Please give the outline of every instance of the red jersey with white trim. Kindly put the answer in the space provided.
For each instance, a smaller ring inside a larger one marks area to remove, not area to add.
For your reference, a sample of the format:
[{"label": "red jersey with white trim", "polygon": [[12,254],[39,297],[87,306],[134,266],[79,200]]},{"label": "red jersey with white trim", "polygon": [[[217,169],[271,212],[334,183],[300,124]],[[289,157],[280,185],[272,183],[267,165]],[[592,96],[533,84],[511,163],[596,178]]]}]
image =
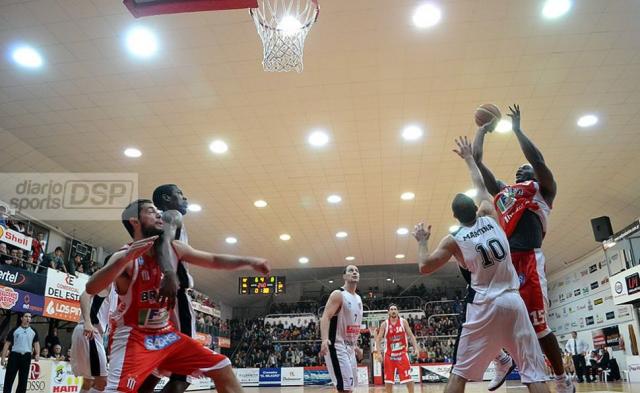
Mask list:
[{"label": "red jersey with white trim", "polygon": [[134,265],[130,284],[127,293],[123,294],[118,294],[118,305],[112,319],[117,327],[124,326],[128,326],[147,331],[157,332],[166,328],[172,326],[169,320],[169,311],[165,305],[161,305],[158,301],[158,292],[162,276],[161,270],[154,257],[145,254],[134,261]]},{"label": "red jersey with white trim", "polygon": [[539,184],[533,180],[506,186],[495,196],[494,201],[495,206],[499,215],[499,222],[509,238],[512,234],[526,210],[529,210],[535,213],[541,221],[543,234],[546,232],[548,217],[551,211],[551,207],[541,195]]},{"label": "red jersey with white trim", "polygon": [[407,353],[408,343],[407,335],[401,318],[397,318],[396,323],[392,323],[390,319],[387,319],[385,335],[386,349],[385,356],[398,357]]}]

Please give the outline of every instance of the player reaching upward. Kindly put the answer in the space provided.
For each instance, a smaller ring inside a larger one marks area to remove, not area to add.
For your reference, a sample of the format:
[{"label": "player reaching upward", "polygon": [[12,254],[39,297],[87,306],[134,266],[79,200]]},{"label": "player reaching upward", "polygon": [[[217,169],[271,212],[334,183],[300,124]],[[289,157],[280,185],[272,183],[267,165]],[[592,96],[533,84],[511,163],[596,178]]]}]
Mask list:
[{"label": "player reaching upward", "polygon": [[414,235],[419,244],[418,257],[420,273],[429,274],[441,268],[453,257],[457,258],[458,264],[470,272],[470,280],[474,295],[466,307],[466,317],[458,342],[455,362],[445,393],[463,393],[467,381],[478,381],[482,379],[485,370],[497,352],[502,348],[507,348],[518,362],[522,381],[531,392],[550,392],[545,384],[544,360],[533,327],[529,322],[526,307],[518,292],[518,278],[510,259],[507,237],[497,221],[497,215],[471,152],[471,146],[466,138],[455,141],[459,147],[455,152],[465,160],[478,193],[479,208],[471,198],[463,194],[457,194],[452,203],[453,216],[460,222],[460,230],[444,237],[434,252],[429,253],[427,243],[430,236],[430,226],[426,227],[421,223],[416,226]]},{"label": "player reaching upward", "polygon": [[[541,152],[521,129],[521,115],[519,105],[509,107],[513,131],[528,162],[516,169],[515,184],[507,185],[497,180],[483,162],[483,144],[486,133],[492,131],[493,127],[482,127],[477,131],[473,145],[473,155],[482,175],[488,191],[495,197],[494,201],[500,223],[508,236],[512,260],[520,281],[520,293],[526,305],[532,323],[543,351],[551,363],[555,373],[557,390],[561,393],[572,393],[575,389],[570,379],[565,373],[560,347],[555,336],[547,324],[546,311],[548,305],[547,282],[545,271],[545,260],[541,248],[542,242],[547,229],[547,222],[557,190],[557,186],[552,173],[548,167]],[[502,351],[496,359],[496,376],[489,386],[489,390],[495,390],[503,383],[506,375],[513,366],[512,359]]]},{"label": "player reaching upward", "polygon": [[420,348],[408,322],[399,316],[398,309],[395,304],[391,304],[388,309],[389,318],[383,322],[378,329],[375,339],[376,346],[374,352],[375,356],[380,360],[381,341],[383,337],[386,341],[384,357],[384,375],[385,389],[387,393],[391,393],[393,389],[393,385],[395,381],[395,371],[398,370],[400,384],[407,384],[408,393],[413,393],[414,389],[414,384],[410,374],[411,367],[407,351],[408,349],[408,338],[411,339],[415,355],[420,352]]},{"label": "player reaching upward", "polygon": [[[232,370],[229,359],[204,347],[200,343],[178,331],[169,320],[168,304],[159,297],[162,273],[155,254],[151,248],[157,237],[163,233],[164,227],[162,216],[150,200],[137,200],[128,205],[122,214],[122,223],[135,241],[113,255],[108,264],[94,274],[86,284],[86,292],[93,296],[113,283],[118,295],[118,305],[112,317],[114,321],[107,388],[107,392],[136,392],[141,382],[156,368],[183,375],[204,375],[213,379],[217,390],[223,393],[240,393],[242,389]],[[178,240],[173,240],[171,244],[178,259],[207,268],[231,270],[238,268],[248,267],[267,275],[270,270],[268,262],[260,258],[215,254],[197,250]]]},{"label": "player reaching upward", "polygon": [[339,392],[354,391],[358,383],[357,378],[357,358],[362,358],[362,350],[357,346],[360,333],[363,311],[362,301],[356,290],[359,279],[359,269],[354,265],[348,265],[344,271],[343,277],[345,281],[344,286],[338,290],[334,290],[329,297],[320,321],[322,343],[319,355],[324,356],[330,376],[334,385]]}]

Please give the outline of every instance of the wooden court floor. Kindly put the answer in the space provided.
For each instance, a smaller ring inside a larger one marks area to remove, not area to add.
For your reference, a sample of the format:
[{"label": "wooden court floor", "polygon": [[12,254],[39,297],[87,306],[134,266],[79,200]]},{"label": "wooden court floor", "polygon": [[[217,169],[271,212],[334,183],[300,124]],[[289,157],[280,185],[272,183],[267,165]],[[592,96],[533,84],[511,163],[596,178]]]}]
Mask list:
[{"label": "wooden court floor", "polygon": [[[606,383],[576,384],[576,392],[581,393],[581,392],[600,393],[611,392],[640,393],[640,383],[612,382]],[[334,388],[328,387],[305,386],[307,387],[266,387],[256,388],[244,387],[245,393],[329,393],[334,392]],[[437,384],[415,384],[415,393],[439,393],[444,391],[445,383]],[[496,392],[509,393],[514,393],[527,392],[527,389],[517,381],[509,381]],[[467,383],[466,392],[471,393],[488,393],[486,381],[485,383]],[[384,386],[371,386],[369,387],[360,387],[356,389],[355,393],[385,393]],[[394,385],[394,393],[406,393],[406,387],[399,385]],[[552,393],[556,393],[553,384],[549,384]],[[209,392],[215,392],[215,390],[210,390]]]}]

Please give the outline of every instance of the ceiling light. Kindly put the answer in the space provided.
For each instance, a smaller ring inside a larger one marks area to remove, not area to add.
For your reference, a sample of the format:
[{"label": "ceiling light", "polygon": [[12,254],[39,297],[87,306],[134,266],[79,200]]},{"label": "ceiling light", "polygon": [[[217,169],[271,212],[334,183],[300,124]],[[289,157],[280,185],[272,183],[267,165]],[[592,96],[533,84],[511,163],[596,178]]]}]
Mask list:
[{"label": "ceiling light", "polygon": [[136,148],[126,148],[124,151],[124,155],[131,158],[137,158],[141,156],[142,154],[140,150]]},{"label": "ceiling light", "polygon": [[309,258],[305,257],[300,257],[298,261],[300,262],[298,263],[305,264],[309,262]]},{"label": "ceiling light", "polygon": [[347,232],[341,231],[339,232],[337,232],[335,236],[338,238],[346,238],[348,236]]},{"label": "ceiling light", "polygon": [[543,16],[549,19],[557,18],[567,13],[570,9],[572,5],[570,0],[547,0],[544,5],[542,12]]},{"label": "ceiling light", "polygon": [[392,281],[392,279],[390,278],[386,278],[387,283],[388,282]]},{"label": "ceiling light", "polygon": [[339,195],[335,194],[334,194],[327,197],[327,202],[334,204],[340,203],[342,200],[342,199]]},{"label": "ceiling light", "polygon": [[284,233],[280,235],[279,238],[284,241],[287,241],[291,239],[291,236],[289,234],[285,233]]},{"label": "ceiling light", "polygon": [[282,30],[285,35],[289,36],[294,34],[301,30],[302,25],[298,19],[290,15],[288,15],[283,17],[277,25],[277,29]]},{"label": "ceiling light", "polygon": [[472,198],[476,197],[478,194],[478,190],[474,188],[472,189],[467,190],[464,194],[469,197]]},{"label": "ceiling light", "polygon": [[351,261],[355,260],[355,257],[353,256],[349,256],[345,257],[345,260],[347,261]]},{"label": "ceiling light", "polygon": [[156,53],[158,48],[158,42],[155,34],[149,29],[141,27],[136,27],[129,30],[126,36],[126,45],[129,51],[134,55],[142,58],[146,58],[150,57]]},{"label": "ceiling light", "polygon": [[453,233],[459,230],[460,228],[460,226],[458,225],[453,225],[449,227],[449,232],[452,233]]},{"label": "ceiling light", "polygon": [[499,132],[500,133],[506,133],[512,130],[512,124],[510,120],[506,119],[501,119],[496,126],[495,131]]},{"label": "ceiling light", "polygon": [[413,22],[416,27],[422,28],[426,28],[431,27],[435,25],[441,20],[442,14],[441,10],[433,4],[428,3],[420,6],[415,9],[413,16]]},{"label": "ceiling light", "polygon": [[21,46],[14,49],[11,56],[12,58],[18,65],[29,68],[40,68],[43,64],[43,59],[39,52],[33,48],[29,46]]},{"label": "ceiling light", "polygon": [[401,194],[401,199],[406,201],[411,200],[412,200],[415,198],[415,194],[412,192],[405,192]]},{"label": "ceiling light", "polygon": [[422,137],[423,133],[422,129],[419,127],[415,125],[411,125],[406,127],[405,127],[402,132],[402,137],[407,141],[414,141]]},{"label": "ceiling light", "polygon": [[409,229],[405,227],[401,227],[397,229],[396,233],[399,235],[407,235],[409,233]]},{"label": "ceiling light", "polygon": [[195,212],[200,212],[202,209],[201,205],[197,204],[189,204],[188,207],[188,211]]},{"label": "ceiling light", "polygon": [[326,145],[329,141],[329,137],[327,133],[323,131],[314,131],[309,135],[308,140],[308,141],[312,146],[319,147]]},{"label": "ceiling light", "polygon": [[395,258],[398,259],[404,259],[405,257],[405,255],[403,254],[399,254],[395,255]]},{"label": "ceiling light", "polygon": [[334,283],[334,280],[329,280],[327,281],[331,284]]},{"label": "ceiling light", "polygon": [[263,208],[267,206],[268,205],[266,201],[262,200],[258,200],[254,202],[254,206],[258,208]]},{"label": "ceiling light", "polygon": [[218,154],[222,154],[228,151],[228,146],[224,141],[220,140],[214,140],[209,146],[209,148],[213,153]]},{"label": "ceiling light", "polygon": [[582,115],[578,120],[576,124],[580,127],[584,128],[594,126],[598,121],[598,117],[592,114]]},{"label": "ceiling light", "polygon": [[236,244],[238,242],[237,238],[233,237],[227,237],[225,240],[226,243],[231,244]]}]

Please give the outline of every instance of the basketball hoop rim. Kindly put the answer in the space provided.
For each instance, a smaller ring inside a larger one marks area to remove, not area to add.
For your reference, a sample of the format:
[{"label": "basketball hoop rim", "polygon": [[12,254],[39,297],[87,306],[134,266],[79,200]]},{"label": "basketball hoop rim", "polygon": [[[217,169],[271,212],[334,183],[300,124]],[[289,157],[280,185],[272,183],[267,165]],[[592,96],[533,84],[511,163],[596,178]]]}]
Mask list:
[{"label": "basketball hoop rim", "polygon": [[[320,10],[318,0],[310,0],[315,6],[316,10],[316,14],[313,20],[308,22],[304,25],[300,27],[300,30],[304,30],[309,28],[317,22],[319,16]],[[260,24],[263,28],[276,31],[283,31],[283,29],[278,29],[277,27],[273,27],[265,24],[259,19],[256,18],[254,12],[255,8],[249,8],[249,12],[253,20]]]}]

